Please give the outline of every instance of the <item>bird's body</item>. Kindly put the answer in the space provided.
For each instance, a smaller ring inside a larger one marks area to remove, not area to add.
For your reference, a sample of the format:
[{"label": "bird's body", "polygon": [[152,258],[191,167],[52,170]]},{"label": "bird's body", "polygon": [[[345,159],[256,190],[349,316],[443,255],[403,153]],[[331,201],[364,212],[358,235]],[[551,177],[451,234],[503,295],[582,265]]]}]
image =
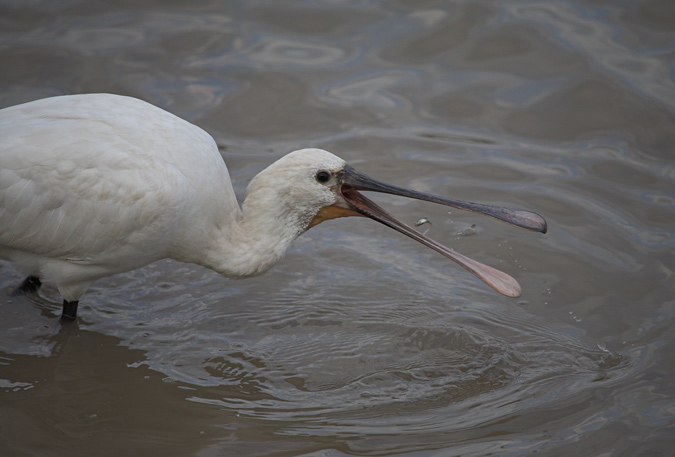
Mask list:
[{"label": "bird's body", "polygon": [[[29,275],[56,286],[66,302],[76,302],[94,280],[134,269],[164,258],[201,264],[228,277],[244,277],[262,273],[279,260],[296,237],[323,220],[348,215],[370,215],[342,201],[338,186],[349,187],[336,179],[348,167],[343,160],[323,150],[311,149],[290,153],[262,172],[250,183],[243,207],[239,207],[227,170],[213,138],[201,129],[165,111],[137,99],[107,94],[93,94],[50,98],[0,110],[0,259],[12,261]],[[329,172],[331,181],[321,182],[318,172]],[[360,193],[343,190],[344,198]],[[377,190],[352,185],[353,189]]]},{"label": "bird's body", "polygon": [[101,277],[133,269],[166,257],[192,261],[193,253],[210,248],[202,245],[213,242],[213,227],[231,226],[241,219],[241,213],[233,192],[225,165],[212,138],[202,130],[164,111],[132,98],[96,95],[53,98],[0,111],[1,185],[2,205],[0,209],[0,258],[13,261],[28,273],[56,284],[66,300],[76,300],[91,282]]}]

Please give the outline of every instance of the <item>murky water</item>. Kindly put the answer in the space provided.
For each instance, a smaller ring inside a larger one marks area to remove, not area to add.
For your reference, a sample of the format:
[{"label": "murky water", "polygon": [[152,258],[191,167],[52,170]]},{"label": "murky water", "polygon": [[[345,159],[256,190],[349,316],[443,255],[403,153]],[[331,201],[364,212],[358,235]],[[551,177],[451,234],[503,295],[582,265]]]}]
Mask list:
[{"label": "murky water", "polygon": [[0,1],[0,107],[52,95],[87,92],[114,92],[143,98],[205,128],[218,140],[240,196],[256,172],[288,151],[313,145],[331,150],[371,176],[395,184],[463,199],[526,208],[545,214],[551,230],[545,235],[528,233],[479,216],[392,197],[373,196],[409,225],[426,218],[419,230],[461,252],[515,275],[525,290],[520,300],[501,297],[446,259],[369,220],[344,219],[322,224],[299,239],[285,259],[264,277],[232,282],[199,267],[169,261],[97,282],[81,302],[81,317],[72,326],[59,323],[60,298],[54,290],[44,289],[39,296],[9,297],[22,277],[10,264],[0,264],[0,452],[1,456],[155,455],[169,456],[528,455],[668,456],[675,447],[675,280],[675,85],[673,74],[675,43],[675,3],[666,0],[594,2],[550,1],[455,1],[96,2],[66,1]]}]

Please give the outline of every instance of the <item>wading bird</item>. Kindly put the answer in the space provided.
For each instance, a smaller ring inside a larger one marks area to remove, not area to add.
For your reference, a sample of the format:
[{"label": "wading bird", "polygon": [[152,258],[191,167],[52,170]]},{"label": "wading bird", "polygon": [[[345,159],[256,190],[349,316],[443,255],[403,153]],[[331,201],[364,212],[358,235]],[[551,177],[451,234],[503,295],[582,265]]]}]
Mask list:
[{"label": "wading bird", "polygon": [[232,279],[260,275],[281,259],[291,243],[302,233],[325,220],[348,216],[366,216],[390,227],[452,259],[499,292],[512,298],[520,295],[520,285],[509,275],[470,259],[435,242],[395,219],[358,191],[383,192],[478,212],[529,230],[546,232],[546,221],[533,212],[456,201],[384,184],[361,174],[334,155],[321,149],[303,149],[286,155],[258,174],[249,184],[242,208],[238,205],[225,164],[213,139],[203,130],[155,106],[133,98],[107,94],[90,94],[48,98],[0,110],[0,259],[11,261],[29,276],[17,290],[27,292],[37,290],[43,282],[56,286],[63,299],[62,319],[76,319],[78,301],[93,281],[107,276],[132,270],[165,258],[202,265]]}]

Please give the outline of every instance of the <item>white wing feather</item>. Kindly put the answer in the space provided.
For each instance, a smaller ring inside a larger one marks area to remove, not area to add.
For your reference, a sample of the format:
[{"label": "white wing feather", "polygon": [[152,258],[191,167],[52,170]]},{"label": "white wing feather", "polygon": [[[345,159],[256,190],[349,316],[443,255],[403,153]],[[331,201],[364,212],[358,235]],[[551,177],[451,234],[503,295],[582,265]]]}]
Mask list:
[{"label": "white wing feather", "polygon": [[[212,138],[202,130],[158,108],[135,99],[103,94],[46,99],[0,111],[0,257],[16,261],[16,252],[23,252],[44,258],[66,260],[70,262],[111,265],[127,254],[139,266],[170,255],[177,245],[186,244],[185,233],[177,233],[178,227],[194,227],[197,232],[200,225],[211,223],[199,207],[215,203],[230,214],[239,212],[227,171]],[[207,195],[191,183],[201,183],[213,192]],[[129,264],[118,265],[119,272],[129,269]],[[188,220],[199,213],[192,223]]]}]

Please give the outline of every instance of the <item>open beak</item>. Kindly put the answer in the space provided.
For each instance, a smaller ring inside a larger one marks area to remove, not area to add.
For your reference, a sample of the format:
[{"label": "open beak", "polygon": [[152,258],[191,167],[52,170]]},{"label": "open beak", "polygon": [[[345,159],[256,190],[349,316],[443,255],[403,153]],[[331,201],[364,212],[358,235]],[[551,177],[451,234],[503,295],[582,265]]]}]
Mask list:
[{"label": "open beak", "polygon": [[330,218],[359,215],[371,218],[419,242],[449,258],[463,267],[501,294],[511,297],[520,297],[521,287],[516,280],[507,274],[462,255],[436,242],[396,219],[357,191],[373,191],[422,200],[483,214],[528,230],[546,233],[547,229],[546,221],[538,214],[527,211],[479,204],[444,198],[429,194],[396,187],[375,180],[346,165],[342,173],[339,192],[343,199],[325,210],[311,226]]}]

